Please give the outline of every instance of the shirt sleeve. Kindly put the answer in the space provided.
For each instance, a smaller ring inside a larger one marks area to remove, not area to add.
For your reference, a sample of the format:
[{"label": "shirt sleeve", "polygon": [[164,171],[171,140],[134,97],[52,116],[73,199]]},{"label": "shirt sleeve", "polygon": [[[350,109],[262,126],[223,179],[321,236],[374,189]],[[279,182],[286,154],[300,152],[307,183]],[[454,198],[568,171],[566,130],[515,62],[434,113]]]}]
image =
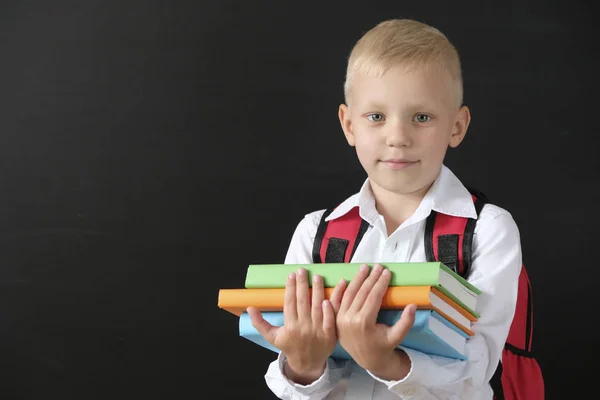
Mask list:
[{"label": "shirt sleeve", "polygon": [[522,256],[519,230],[511,215],[506,211],[494,205],[486,205],[482,211],[474,234],[472,267],[468,281],[482,290],[476,307],[481,318],[471,327],[476,335],[467,340],[466,353],[468,360],[464,361],[429,355],[411,349],[403,348],[411,360],[412,365],[409,373],[402,381],[384,381],[371,374],[374,378],[387,385],[389,390],[399,395],[404,399],[470,399],[481,396],[483,391],[491,391],[487,384],[491,379],[499,362],[515,311],[518,291],[518,279],[522,266]]},{"label": "shirt sleeve", "polygon": [[[283,371],[286,356],[280,352],[277,359],[271,362],[265,376],[266,384],[275,395],[284,400],[319,400],[325,398],[334,388],[341,379],[345,362],[337,362],[329,357],[324,373],[319,379],[308,385],[299,385],[286,378]],[[312,263],[312,247],[319,221],[324,210],[306,215],[298,225],[292,237],[285,259],[285,264],[307,264]]]}]

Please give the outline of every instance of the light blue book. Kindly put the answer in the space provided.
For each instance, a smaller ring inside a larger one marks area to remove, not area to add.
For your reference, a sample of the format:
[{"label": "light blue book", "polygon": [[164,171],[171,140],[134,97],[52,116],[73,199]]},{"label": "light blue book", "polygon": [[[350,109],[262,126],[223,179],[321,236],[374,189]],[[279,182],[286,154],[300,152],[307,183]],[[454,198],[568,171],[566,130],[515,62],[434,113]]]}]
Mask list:
[{"label": "light blue book", "polygon": [[[405,339],[400,345],[428,354],[462,360],[466,360],[465,350],[466,342],[469,336],[449,321],[433,310],[417,310],[415,316],[415,322]],[[239,335],[263,347],[278,353],[278,349],[265,340],[254,327],[248,314],[244,312],[239,317]],[[380,310],[377,321],[391,326],[400,318],[402,310]],[[283,312],[262,312],[263,318],[274,326],[283,326]],[[331,357],[340,360],[347,360],[351,359],[350,355],[344,350],[342,346],[338,343]]]}]

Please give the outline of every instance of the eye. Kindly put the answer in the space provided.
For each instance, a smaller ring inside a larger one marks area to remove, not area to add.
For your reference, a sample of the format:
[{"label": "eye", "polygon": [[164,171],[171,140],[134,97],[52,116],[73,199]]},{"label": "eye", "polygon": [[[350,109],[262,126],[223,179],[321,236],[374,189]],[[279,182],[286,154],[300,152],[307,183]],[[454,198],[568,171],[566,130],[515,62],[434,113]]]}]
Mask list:
[{"label": "eye", "polygon": [[428,115],[424,114],[417,114],[414,119],[416,122],[421,123],[425,123],[430,121],[431,119],[432,118]]},{"label": "eye", "polygon": [[384,120],[384,116],[381,114],[377,113],[374,113],[367,115],[367,117],[370,121],[375,122],[381,122]]}]

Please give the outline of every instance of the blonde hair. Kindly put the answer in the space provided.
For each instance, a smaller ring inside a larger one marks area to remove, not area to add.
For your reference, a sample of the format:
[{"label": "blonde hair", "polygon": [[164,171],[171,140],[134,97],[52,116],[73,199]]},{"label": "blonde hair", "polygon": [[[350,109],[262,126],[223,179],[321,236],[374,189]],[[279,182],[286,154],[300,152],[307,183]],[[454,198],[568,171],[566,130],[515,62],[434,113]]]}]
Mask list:
[{"label": "blonde hair", "polygon": [[344,87],[344,94],[347,102],[351,91],[352,78],[357,73],[377,76],[381,76],[391,67],[398,64],[404,64],[408,66],[424,66],[435,65],[440,66],[449,72],[455,84],[458,107],[463,103],[463,87],[460,61],[457,50],[444,34],[437,29],[424,23],[408,19],[392,19],[380,23],[362,36],[353,48],[349,56]]}]

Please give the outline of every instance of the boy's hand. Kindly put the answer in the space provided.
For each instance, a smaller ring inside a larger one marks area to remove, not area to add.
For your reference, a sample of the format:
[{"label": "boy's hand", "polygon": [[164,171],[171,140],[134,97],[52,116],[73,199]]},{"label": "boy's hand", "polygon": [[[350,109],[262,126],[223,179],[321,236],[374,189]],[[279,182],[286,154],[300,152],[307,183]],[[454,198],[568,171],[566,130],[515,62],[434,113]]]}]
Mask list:
[{"label": "boy's hand", "polygon": [[331,296],[332,304],[336,313],[336,323],[339,343],[352,357],[361,366],[383,379],[394,380],[400,380],[410,371],[410,358],[402,351],[396,351],[397,346],[402,342],[410,330],[414,322],[415,305],[410,305],[405,308],[399,321],[391,327],[377,322],[377,317],[380,310],[382,299],[387,290],[391,276],[389,270],[383,268],[380,264],[376,264],[370,273],[367,265],[362,265],[359,271],[348,285],[342,297],[337,293],[342,291],[342,285],[336,286]]},{"label": "boy's hand", "polygon": [[249,307],[247,311],[251,319],[253,325],[266,340],[285,354],[287,358],[287,363],[285,372],[289,379],[301,384],[307,384],[317,379],[322,375],[328,358],[332,353],[337,343],[334,312],[331,304],[328,300],[324,300],[324,289],[322,277],[317,275],[313,276],[312,301],[311,299],[306,270],[302,268],[295,274],[290,274],[287,281],[286,286],[283,311],[284,315],[284,325],[280,327],[274,327],[264,319],[257,309]]}]

